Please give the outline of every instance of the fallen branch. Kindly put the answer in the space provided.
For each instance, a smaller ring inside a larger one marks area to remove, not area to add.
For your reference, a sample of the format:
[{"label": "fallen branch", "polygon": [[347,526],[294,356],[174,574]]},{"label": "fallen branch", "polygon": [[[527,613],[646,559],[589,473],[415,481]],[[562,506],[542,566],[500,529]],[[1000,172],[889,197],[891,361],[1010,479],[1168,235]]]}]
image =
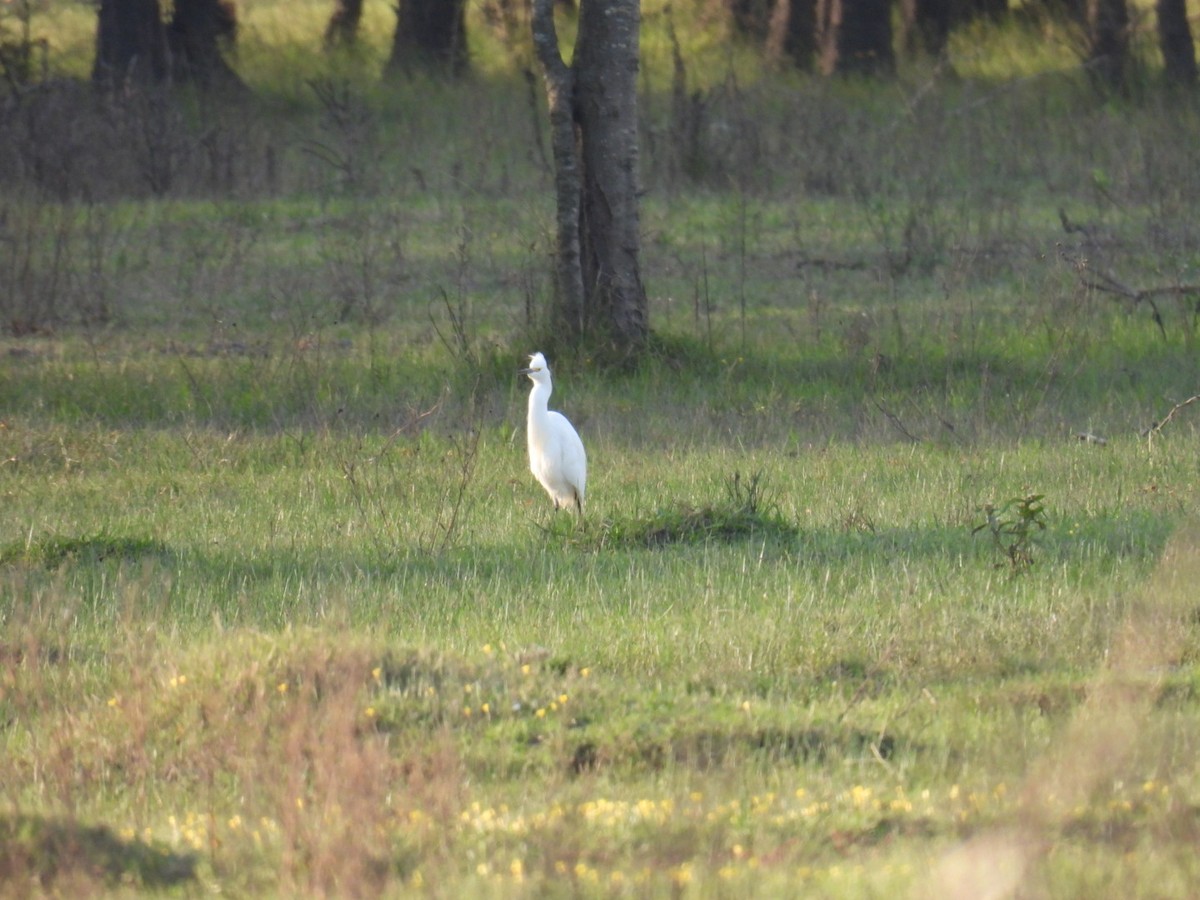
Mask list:
[{"label": "fallen branch", "polygon": [[[1091,290],[1107,293],[1124,298],[1133,306],[1143,302],[1151,307],[1153,319],[1166,339],[1165,324],[1155,299],[1159,297],[1195,297],[1200,301],[1200,283],[1187,284],[1181,283],[1143,288],[1134,288],[1122,282],[1106,271],[1093,267],[1087,258],[1065,252],[1060,246],[1059,257],[1072,265],[1084,287]],[[1086,231],[1085,227],[1070,223],[1060,210],[1065,230],[1069,233],[1073,231]],[[1197,312],[1200,312],[1200,302],[1197,302]]]},{"label": "fallen branch", "polygon": [[1163,419],[1147,428],[1142,432],[1141,436],[1145,437],[1149,437],[1161,431],[1168,423],[1180,410],[1197,401],[1200,400],[1200,395],[1193,395],[1186,400],[1176,404]]},{"label": "fallen branch", "polygon": [[1170,296],[1180,297],[1193,296],[1200,297],[1200,284],[1181,284],[1138,289],[1132,288],[1119,281],[1108,273],[1093,269],[1096,278],[1083,278],[1082,282],[1087,288],[1120,296],[1126,298],[1134,305],[1144,302],[1150,306],[1154,320],[1164,338],[1166,337],[1165,326],[1156,302],[1155,297]]}]

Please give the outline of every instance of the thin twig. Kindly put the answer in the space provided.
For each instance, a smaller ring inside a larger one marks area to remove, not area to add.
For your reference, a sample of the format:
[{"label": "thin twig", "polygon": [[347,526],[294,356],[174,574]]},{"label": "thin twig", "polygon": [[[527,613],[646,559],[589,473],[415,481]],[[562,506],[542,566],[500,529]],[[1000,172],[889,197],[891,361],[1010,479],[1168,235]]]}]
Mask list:
[{"label": "thin twig", "polygon": [[897,429],[906,437],[914,443],[920,443],[922,440],[911,433],[896,414],[886,408],[876,399],[872,401],[876,407],[892,424]]}]

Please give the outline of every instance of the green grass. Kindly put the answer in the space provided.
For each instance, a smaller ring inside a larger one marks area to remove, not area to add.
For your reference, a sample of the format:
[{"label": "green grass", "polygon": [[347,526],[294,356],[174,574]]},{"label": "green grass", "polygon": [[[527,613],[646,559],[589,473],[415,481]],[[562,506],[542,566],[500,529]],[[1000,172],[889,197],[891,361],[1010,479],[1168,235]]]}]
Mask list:
[{"label": "green grass", "polygon": [[[1134,102],[1097,98],[1073,76],[1053,77],[1055,47],[1015,58],[1031,81],[1000,80],[1020,29],[992,34],[959,82],[875,87],[754,78],[752,55],[715,30],[680,35],[707,110],[694,173],[674,168],[662,59],[647,68],[643,262],[656,338],[636,369],[613,372],[543,332],[552,197],[525,90],[504,81],[504,48],[475,48],[486,79],[381,94],[372,87],[388,9],[370,4],[369,58],[327,64],[351,85],[371,127],[355,135],[332,126],[295,68],[312,54],[328,4],[310,3],[285,18],[268,2],[244,5],[243,73],[268,96],[252,123],[203,132],[237,142],[245,169],[224,194],[185,180],[157,199],[138,186],[104,202],[61,202],[34,186],[4,181],[0,373],[0,894],[475,895],[949,897],[953,862],[973,859],[989,883],[1015,871],[1022,896],[1190,897],[1196,880],[1198,706],[1195,403],[1146,433],[1197,390],[1195,294],[1159,295],[1159,315],[1088,286],[1101,270],[1138,289],[1195,283],[1196,111],[1149,92]],[[526,468],[521,356],[546,349],[556,374],[554,400],[584,436],[590,463],[586,517],[556,514]],[[661,8],[647,8],[648,52],[664,53]],[[272,151],[275,182],[253,167]]]},{"label": "green grass", "polygon": [[[685,881],[704,893],[726,882],[766,893],[797,876],[843,897],[909,885],[957,838],[1015,821],[1026,770],[1055,746],[1196,490],[1191,441],[1120,439],[1102,447],[1062,440],[945,446],[839,442],[802,450],[744,449],[715,438],[678,451],[593,438],[590,519],[578,527],[553,517],[524,470],[520,438],[486,429],[456,531],[434,552],[462,446],[429,432],[388,442],[334,432],[307,436],[121,429],[121,438],[76,427],[61,457],[27,461],[10,443],[3,490],[10,506],[4,555],[7,803],[21,813],[109,828],[128,842],[131,861],[141,841],[193,862],[199,882],[253,892],[454,881],[468,892],[524,891],[567,870],[580,887],[629,879],[656,892]],[[1056,851],[1034,883],[1081,884],[1066,860],[1100,861],[1141,834],[1161,836],[1146,865],[1186,873],[1190,856],[1170,852],[1194,795],[1195,674],[1188,664],[1166,674],[1137,752],[1088,804],[1051,826]],[[733,472],[762,471],[774,527],[738,534],[702,527],[681,541],[595,540],[593,534],[692,522],[677,510],[736,510],[729,481]],[[1044,491],[1047,516],[1031,566],[1017,574],[977,526],[984,506],[1029,489]],[[357,485],[346,483],[347,460],[364,466]]]}]

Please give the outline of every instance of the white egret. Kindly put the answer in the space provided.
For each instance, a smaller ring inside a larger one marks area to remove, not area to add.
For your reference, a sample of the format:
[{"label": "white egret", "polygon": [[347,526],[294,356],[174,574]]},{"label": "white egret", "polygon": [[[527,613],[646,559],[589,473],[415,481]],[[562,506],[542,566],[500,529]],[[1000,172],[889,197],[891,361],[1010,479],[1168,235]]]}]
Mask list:
[{"label": "white egret", "polygon": [[556,509],[573,503],[578,512],[582,513],[585,490],[587,461],[583,444],[578,434],[567,418],[560,413],[548,409],[548,402],[552,392],[551,372],[543,354],[539,352],[530,356],[528,367],[520,369],[518,373],[528,375],[533,384],[528,403],[527,436],[529,458],[531,471],[553,500]]}]

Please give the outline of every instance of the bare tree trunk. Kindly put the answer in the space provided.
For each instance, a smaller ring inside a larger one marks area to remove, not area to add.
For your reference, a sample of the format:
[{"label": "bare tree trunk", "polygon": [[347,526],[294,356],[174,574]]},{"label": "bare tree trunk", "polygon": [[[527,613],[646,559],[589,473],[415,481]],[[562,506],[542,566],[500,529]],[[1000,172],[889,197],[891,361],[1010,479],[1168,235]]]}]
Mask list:
[{"label": "bare tree trunk", "polygon": [[95,59],[91,78],[96,85],[111,88],[132,81],[147,84],[161,83],[166,79],[168,72],[165,35],[158,0],[101,0],[98,13]]},{"label": "bare tree trunk", "polygon": [[542,67],[547,97],[555,175],[556,212],[555,271],[555,318],[573,335],[577,336],[584,331],[584,286],[580,253],[580,211],[582,184],[575,118],[575,72],[562,61],[551,0],[534,0],[531,28],[536,52]]},{"label": "bare tree trunk", "polygon": [[468,61],[467,53],[465,16],[466,0],[401,0],[396,8],[397,22],[391,53],[386,66],[387,73],[410,75],[420,70],[455,76],[461,75],[466,70]]},{"label": "bare tree trunk", "polygon": [[995,19],[1000,19],[1009,12],[1008,0],[967,0],[961,6],[961,16],[964,21],[968,21],[982,17],[989,17]]},{"label": "bare tree trunk", "polygon": [[618,352],[629,354],[643,346],[649,335],[647,299],[640,275],[639,254],[637,74],[639,59],[640,8],[638,0],[580,0],[577,37],[571,66],[567,66],[561,56],[553,15],[554,0],[534,0],[532,26],[535,48],[543,70],[549,106],[555,169],[557,224],[555,279],[557,319],[571,338],[610,338]]},{"label": "bare tree trunk", "polygon": [[768,58],[776,62],[787,60],[797,69],[808,71],[813,67],[816,57],[816,0],[775,0],[768,26],[765,46]]},{"label": "bare tree trunk", "polygon": [[827,74],[889,75],[896,69],[892,40],[890,0],[819,0],[817,28],[822,70]]},{"label": "bare tree trunk", "polygon": [[944,60],[954,13],[953,0],[902,0],[902,17],[904,28],[903,42],[906,52],[911,55],[922,54],[935,60]]},{"label": "bare tree trunk", "polygon": [[324,47],[329,50],[339,47],[354,47],[357,42],[359,26],[363,10],[363,0],[335,0],[335,9],[328,22],[324,34]]},{"label": "bare tree trunk", "polygon": [[171,54],[172,77],[178,83],[194,84],[205,89],[213,89],[236,93],[248,92],[247,86],[226,61],[221,51],[221,45],[233,46],[237,29],[236,10],[230,0],[175,0],[173,14],[166,28],[166,35]]},{"label": "bare tree trunk", "polygon": [[748,36],[756,40],[761,40],[766,34],[769,19],[772,14],[770,0],[726,0],[727,9],[733,25],[740,34]]},{"label": "bare tree trunk", "polygon": [[802,70],[812,69],[816,55],[815,30],[815,15],[817,0],[724,0],[730,19],[735,30],[752,41],[761,43],[768,59],[773,65],[788,64]]},{"label": "bare tree trunk", "polygon": [[1130,22],[1126,0],[1087,0],[1088,62],[1090,69],[1104,86],[1113,90],[1122,90],[1125,86],[1129,50]]},{"label": "bare tree trunk", "polygon": [[1158,0],[1156,8],[1159,39],[1164,62],[1164,73],[1168,81],[1176,85],[1191,86],[1196,84],[1198,75],[1194,42],[1187,15],[1186,0]]}]

